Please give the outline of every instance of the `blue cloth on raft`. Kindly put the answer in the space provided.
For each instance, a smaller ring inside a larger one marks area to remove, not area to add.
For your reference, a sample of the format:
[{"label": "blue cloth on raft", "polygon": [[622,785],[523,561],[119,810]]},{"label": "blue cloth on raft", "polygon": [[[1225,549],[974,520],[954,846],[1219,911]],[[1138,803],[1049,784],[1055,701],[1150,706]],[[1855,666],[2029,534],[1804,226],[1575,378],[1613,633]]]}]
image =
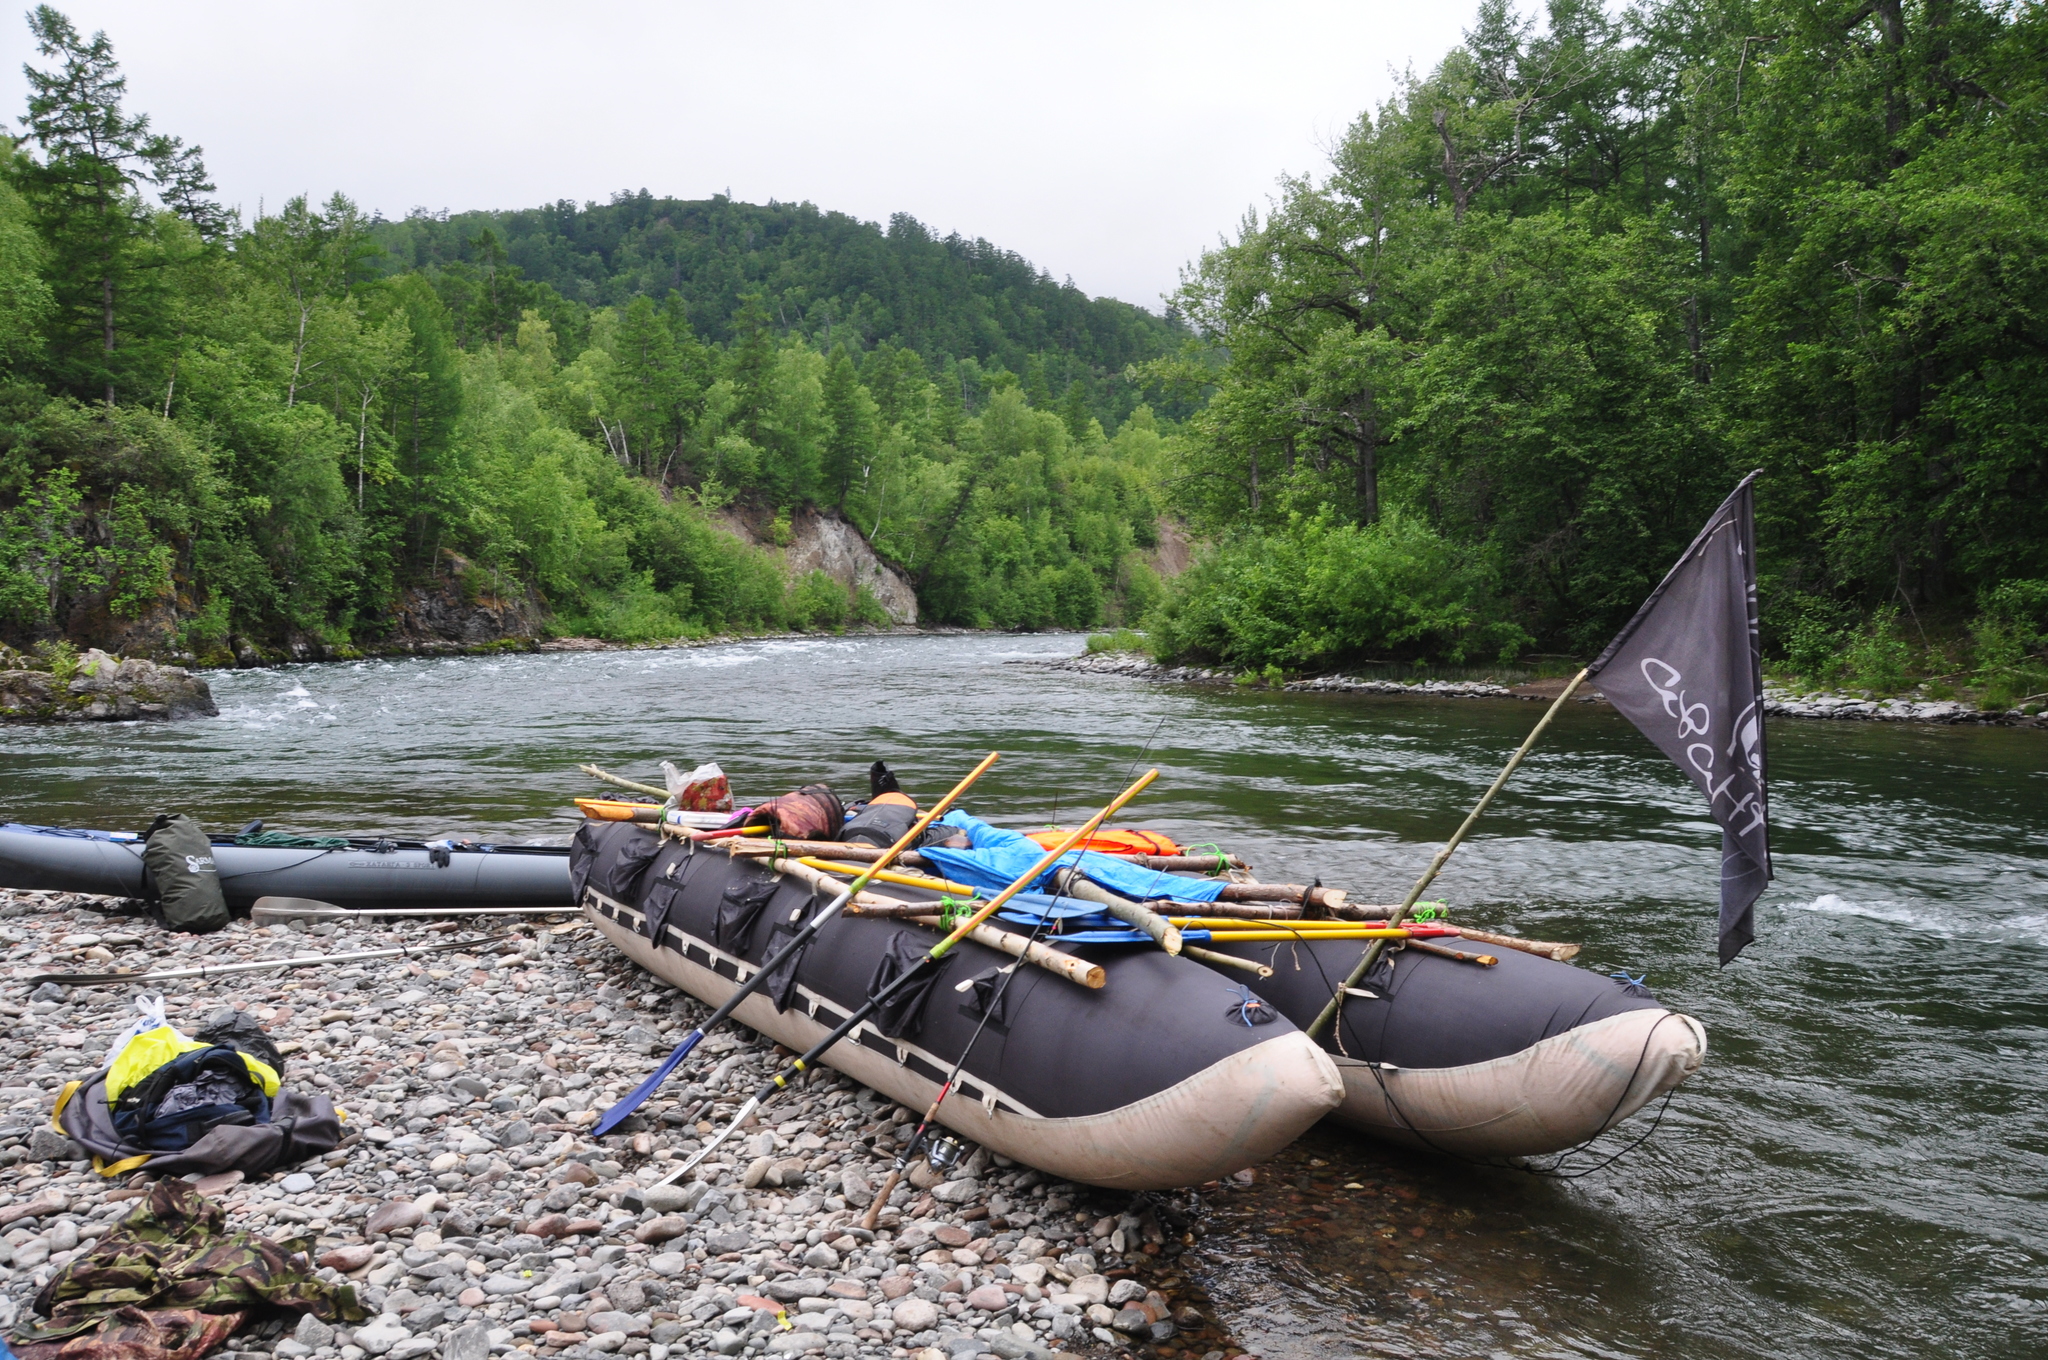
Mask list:
[{"label": "blue cloth on raft", "polygon": [[[1051,916],[1055,925],[1040,933],[1040,939],[1047,944],[1153,943],[1150,936],[1107,913],[1100,904],[1075,898],[1019,892],[995,914],[997,919],[1021,926],[1035,928],[1042,919]],[[1183,930],[1182,939],[1199,943],[1210,938],[1207,930]]]},{"label": "blue cloth on raft", "polygon": [[[970,844],[966,850],[931,846],[920,851],[929,864],[941,870],[950,881],[1000,891],[1028,871],[1046,851],[1020,832],[994,827],[956,808],[941,819],[941,823],[967,833]],[[1223,885],[1221,880],[1182,877],[1137,866],[1118,857],[1085,851],[1071,851],[1026,887],[1036,888],[1059,867],[1077,868],[1086,878],[1118,894],[1139,901],[1162,899],[1200,903],[1216,901]]]}]

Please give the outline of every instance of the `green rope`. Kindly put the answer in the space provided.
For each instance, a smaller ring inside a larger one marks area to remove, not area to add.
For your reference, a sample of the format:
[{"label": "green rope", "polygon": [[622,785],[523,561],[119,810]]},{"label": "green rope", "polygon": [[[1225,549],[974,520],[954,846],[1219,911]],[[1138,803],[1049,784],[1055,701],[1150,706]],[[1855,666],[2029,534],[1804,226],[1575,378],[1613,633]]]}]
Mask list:
[{"label": "green rope", "polygon": [[1197,852],[1204,852],[1214,855],[1217,865],[1211,870],[1205,872],[1212,876],[1223,874],[1229,868],[1228,857],[1218,843],[1203,843],[1184,847],[1184,852],[1191,855]]},{"label": "green rope", "polygon": [[958,925],[971,917],[977,909],[976,904],[971,900],[958,900],[949,895],[941,895],[940,903],[941,928],[949,932],[955,929]]},{"label": "green rope", "polygon": [[347,849],[352,844],[347,839],[335,837],[306,837],[278,831],[265,831],[250,835],[238,835],[233,842],[236,846],[263,848],[318,849]]},{"label": "green rope", "polygon": [[1423,902],[1416,904],[1409,914],[1409,919],[1419,922],[1435,921],[1448,914],[1448,903],[1440,902]]}]

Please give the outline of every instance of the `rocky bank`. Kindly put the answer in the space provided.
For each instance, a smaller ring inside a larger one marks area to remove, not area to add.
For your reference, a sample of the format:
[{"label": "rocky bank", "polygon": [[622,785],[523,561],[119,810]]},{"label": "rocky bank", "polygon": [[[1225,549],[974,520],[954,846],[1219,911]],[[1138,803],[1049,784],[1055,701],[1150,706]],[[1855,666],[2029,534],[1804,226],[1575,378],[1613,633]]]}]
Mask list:
[{"label": "rocky bank", "polygon": [[273,1321],[229,1341],[233,1360],[404,1360],[817,1355],[929,1360],[1119,1352],[1175,1360],[1223,1360],[1240,1355],[1178,1290],[1177,1255],[1194,1240],[1200,1195],[1131,1197],[1075,1186],[977,1149],[941,1180],[921,1161],[871,1235],[856,1223],[918,1115],[826,1069],[770,1107],[681,1185],[656,1187],[788,1055],[738,1025],[715,1035],[617,1135],[592,1140],[590,1125],[707,1011],[638,969],[581,923],[523,924],[508,933],[414,922],[396,930],[235,924],[213,937],[171,936],[109,898],[0,892],[1,1008],[12,1038],[0,1060],[0,1326],[14,1322],[52,1272],[126,1212],[141,1174],[108,1182],[47,1121],[61,1085],[92,1071],[132,1016],[133,987],[28,987],[33,973],[339,953],[464,932],[478,940],[466,951],[163,984],[172,1021],[190,1032],[223,1007],[252,1011],[287,1053],[286,1085],[323,1089],[347,1114],[348,1139],[323,1159],[252,1180],[233,1172],[200,1183],[239,1227],[309,1240],[324,1279],[355,1282],[375,1317],[353,1328]]},{"label": "rocky bank", "polygon": [[882,561],[859,530],[842,518],[804,510],[793,520],[791,541],[785,551],[785,565],[793,578],[818,569],[850,589],[864,588],[874,597],[897,626],[917,623],[918,605],[914,588],[902,574]]},{"label": "rocky bank", "polygon": [[[1766,686],[1766,713],[1772,716],[1848,720],[1948,724],[1967,723],[2048,727],[2048,713],[2029,714],[2022,710],[1981,710],[1963,702],[1827,693],[1802,694]],[[1281,688],[1291,692],[1368,693],[1430,697],[1552,699],[1563,688],[1563,680],[1508,686],[1488,681],[1399,681],[1344,675],[1329,675],[1286,682]],[[1098,652],[1063,658],[1014,660],[1011,664],[1166,682],[1222,684],[1237,682],[1237,674],[1226,670],[1191,666],[1169,667],[1129,652]],[[1580,702],[1605,702],[1596,695],[1583,695]]]},{"label": "rocky bank", "polygon": [[0,669],[0,722],[41,723],[175,719],[218,716],[208,683],[183,668],[133,658],[125,660],[95,648],[87,651],[69,674],[29,669]]}]

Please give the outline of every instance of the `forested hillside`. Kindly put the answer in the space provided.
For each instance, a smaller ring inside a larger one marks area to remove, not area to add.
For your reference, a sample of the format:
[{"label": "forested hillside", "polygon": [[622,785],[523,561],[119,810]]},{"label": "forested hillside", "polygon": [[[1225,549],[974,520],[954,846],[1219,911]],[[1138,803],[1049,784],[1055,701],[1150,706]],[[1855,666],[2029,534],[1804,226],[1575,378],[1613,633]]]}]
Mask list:
[{"label": "forested hillside", "polygon": [[637,296],[675,299],[703,339],[727,345],[746,327],[749,299],[756,299],[779,333],[803,335],[823,352],[843,343],[858,353],[882,342],[914,350],[935,364],[972,359],[961,379],[971,403],[978,395],[980,367],[996,367],[1021,376],[1027,393],[1041,407],[1069,394],[1112,429],[1140,402],[1125,369],[1171,350],[1181,330],[1163,318],[1114,299],[1089,299],[1070,283],[1059,285],[1029,262],[984,240],[939,239],[907,214],[893,217],[887,229],[815,206],[656,199],[643,190],[601,205],[564,202],[533,210],[432,215],[418,210],[403,221],[374,223],[369,236],[382,248],[381,271],[421,270],[437,280],[465,340],[469,331],[503,335],[524,307],[540,307],[559,328],[584,313],[549,296],[550,291],[583,309],[624,306]]},{"label": "forested hillside", "polygon": [[2043,7],[1974,0],[1817,4],[1788,0],[1652,0],[1620,11],[1585,0],[1553,0],[1542,22],[1524,22],[1504,0],[1486,0],[1464,45],[1348,131],[1325,178],[1284,182],[1278,200],[1190,272],[1180,304],[1204,340],[1158,372],[1216,394],[1195,421],[1174,485],[1180,508],[1221,545],[1177,587],[1153,639],[1161,652],[1302,669],[1370,656],[1484,661],[1531,650],[1589,655],[1625,620],[1721,497],[1756,467],[1766,650],[1802,675],[1889,688],[1920,674],[1938,686],[1971,679],[1999,704],[2048,689],[2048,35]]},{"label": "forested hillside", "polygon": [[777,559],[719,523],[738,512],[778,541],[806,508],[844,516],[914,582],[928,620],[1000,627],[1082,626],[1144,613],[1159,591],[1142,559],[1158,518],[1151,492],[1163,436],[1122,369],[1168,350],[1168,323],[1115,301],[1090,301],[982,242],[933,241],[904,218],[883,231],[814,209],[622,199],[605,207],[376,224],[339,193],[240,223],[216,205],[201,154],[129,110],[111,44],[43,6],[29,17],[38,48],[23,141],[0,148],[0,638],[24,646],[67,639],[214,660],[253,654],[334,655],[384,644],[423,595],[552,619],[554,629],[629,639],[879,618],[874,601],[820,576],[787,581]]}]

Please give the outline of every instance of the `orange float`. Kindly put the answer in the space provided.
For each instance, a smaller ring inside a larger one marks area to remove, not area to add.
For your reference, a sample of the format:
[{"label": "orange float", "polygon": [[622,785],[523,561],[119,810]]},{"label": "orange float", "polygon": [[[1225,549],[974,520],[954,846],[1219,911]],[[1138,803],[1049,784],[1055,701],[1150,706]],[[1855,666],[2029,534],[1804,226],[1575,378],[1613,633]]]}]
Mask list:
[{"label": "orange float", "polygon": [[[1183,848],[1162,833],[1131,828],[1117,829],[1100,829],[1080,845],[1082,849],[1113,855],[1181,855]],[[1057,827],[1024,834],[1047,851],[1059,845],[1068,832]]]}]

